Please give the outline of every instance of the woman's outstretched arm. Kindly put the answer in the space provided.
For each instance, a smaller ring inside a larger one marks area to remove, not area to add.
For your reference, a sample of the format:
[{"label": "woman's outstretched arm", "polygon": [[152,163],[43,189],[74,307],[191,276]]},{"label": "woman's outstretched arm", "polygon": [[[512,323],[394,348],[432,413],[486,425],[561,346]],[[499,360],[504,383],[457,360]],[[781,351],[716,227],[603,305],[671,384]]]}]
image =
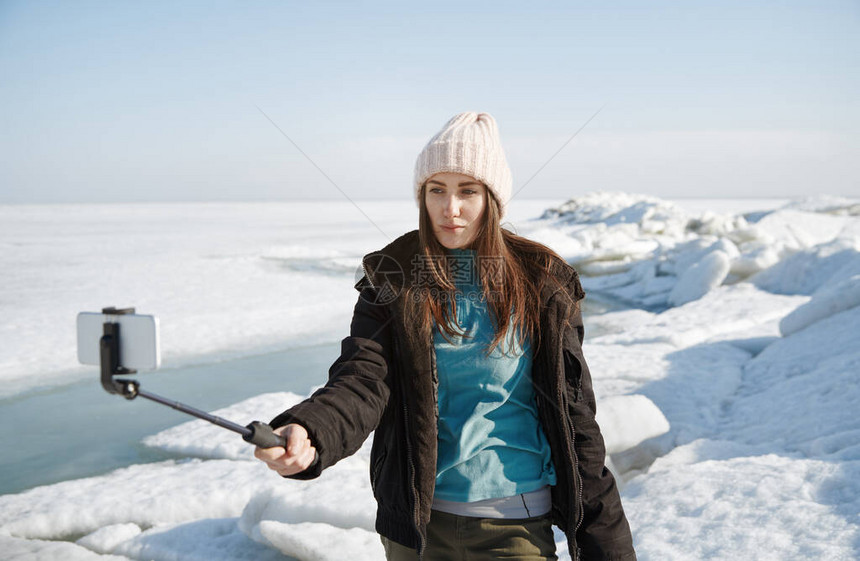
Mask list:
[{"label": "woman's outstretched arm", "polygon": [[[329,379],[326,385],[315,392],[307,399],[277,416],[269,424],[274,428],[298,425],[306,431],[308,443],[318,455],[318,460],[300,471],[284,475],[298,479],[316,478],[323,470],[357,451],[379,422],[387,404],[390,393],[390,386],[388,381],[391,339],[390,316],[387,306],[374,303],[374,288],[367,287],[362,290],[355,307],[349,336],[341,341],[341,354],[329,369]],[[285,472],[292,471],[286,465],[292,458],[281,449],[273,449],[280,450],[285,463],[281,465]]]}]

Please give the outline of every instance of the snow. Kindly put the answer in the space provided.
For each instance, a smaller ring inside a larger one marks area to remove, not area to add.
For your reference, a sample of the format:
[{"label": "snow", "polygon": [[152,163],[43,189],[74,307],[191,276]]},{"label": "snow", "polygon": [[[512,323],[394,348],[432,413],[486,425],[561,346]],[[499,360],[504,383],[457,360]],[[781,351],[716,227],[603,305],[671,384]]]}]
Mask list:
[{"label": "snow", "polygon": [[[586,318],[585,354],[594,379],[598,416],[640,560],[736,559],[855,559],[860,557],[860,388],[860,213],[857,201],[837,198],[806,199],[771,208],[738,203],[744,213],[733,212],[731,204],[676,203],[630,194],[593,193],[556,207],[537,220],[517,220],[517,232],[547,243],[580,268],[587,291],[622,299],[629,307]],[[13,312],[1,332],[19,350],[1,352],[0,371],[7,393],[25,391],[36,373],[45,371],[48,384],[77,373],[50,370],[54,361],[73,361],[74,346],[66,327],[48,328],[39,345],[28,340],[52,305],[70,316],[79,307],[143,302],[162,319],[166,363],[191,362],[288,346],[287,338],[340,338],[354,303],[351,267],[364,248],[377,249],[381,236],[375,226],[348,219],[349,209],[269,209],[263,206],[131,205],[123,208],[81,207],[79,220],[100,234],[117,230],[116,212],[139,226],[121,245],[139,261],[109,274],[125,285],[107,289],[110,302],[92,299],[93,280],[85,271],[119,258],[119,248],[102,258],[88,253],[93,237],[63,235],[60,211],[26,207],[17,214],[40,223],[42,230],[17,222],[20,232],[3,238],[6,264],[20,267],[2,282],[0,296]],[[382,548],[374,529],[375,506],[368,478],[371,441],[312,481],[284,480],[252,457],[252,448],[232,433],[196,419],[146,437],[141,445],[160,451],[167,459],[0,496],[0,548],[4,559],[137,560],[322,559],[382,559]],[[237,423],[269,418],[304,397],[304,391],[265,393],[214,412]],[[380,203],[378,222],[393,233],[414,207],[408,200],[401,206]],[[302,212],[352,231],[345,245],[303,217]],[[569,560],[563,535],[555,529],[559,558]],[[297,296],[280,284],[301,281],[306,291]],[[296,221],[284,236],[275,226],[286,217]],[[211,307],[207,294],[228,302],[224,308]],[[48,269],[36,259],[59,259]],[[159,274],[138,277],[149,266]],[[16,214],[0,207],[4,220]],[[293,324],[307,322],[304,332]]]},{"label": "snow", "polygon": [[330,524],[310,523],[286,524],[275,521],[262,521],[259,526],[259,533],[261,541],[301,559],[311,561],[339,561],[347,558],[358,561],[374,561],[384,558],[384,551],[377,532],[355,528],[333,532]]},{"label": "snow", "polygon": [[719,286],[743,281],[784,261],[795,253],[808,251],[837,242],[856,250],[860,245],[856,215],[857,201],[842,198],[810,199],[789,204],[776,209],[743,214],[717,213],[710,210],[691,212],[682,205],[641,195],[610,193],[589,193],[546,211],[540,220],[530,226],[528,235],[553,247],[585,275],[585,290],[598,290],[638,306],[643,306],[658,310],[680,305],[698,298]]},{"label": "snow", "polygon": [[855,544],[860,534],[857,529],[859,471],[856,462],[847,466],[814,459],[797,459],[775,454],[758,454],[746,449],[711,441],[692,443],[668,456],[655,462],[648,474],[629,483],[624,491],[625,509],[632,527],[636,529],[636,545],[641,557],[648,559],[726,559],[747,558],[759,561],[781,561],[786,559],[847,560],[856,558]]},{"label": "snow", "polygon": [[[834,454],[844,459],[860,459],[860,442],[857,438],[860,423],[855,406],[860,402],[860,386],[857,382],[860,371],[860,348],[856,343],[856,335],[860,330],[860,308],[855,307],[825,319],[775,342],[744,366],[743,392],[727,407],[728,420],[722,432],[740,442],[751,443],[767,442],[789,452],[799,452],[806,456],[827,458]],[[784,430],[785,425],[791,427],[790,433]]]}]

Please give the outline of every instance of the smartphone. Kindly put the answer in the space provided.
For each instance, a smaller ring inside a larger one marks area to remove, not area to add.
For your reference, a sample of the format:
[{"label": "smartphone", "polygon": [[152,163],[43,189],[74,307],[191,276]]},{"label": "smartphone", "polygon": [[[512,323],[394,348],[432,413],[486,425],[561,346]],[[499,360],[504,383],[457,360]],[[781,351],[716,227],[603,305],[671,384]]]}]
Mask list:
[{"label": "smartphone", "polygon": [[77,317],[77,352],[79,363],[93,365],[100,365],[100,340],[104,333],[104,323],[119,323],[120,342],[119,352],[120,366],[134,370],[154,370],[160,367],[160,350],[158,320],[155,316],[135,314],[109,314],[90,312],[80,312]]}]

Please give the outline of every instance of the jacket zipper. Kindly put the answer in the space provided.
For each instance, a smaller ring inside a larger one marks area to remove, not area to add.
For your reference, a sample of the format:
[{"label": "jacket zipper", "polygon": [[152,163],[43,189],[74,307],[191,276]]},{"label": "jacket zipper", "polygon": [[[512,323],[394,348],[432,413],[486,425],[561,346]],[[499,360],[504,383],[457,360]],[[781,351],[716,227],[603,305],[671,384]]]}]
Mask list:
[{"label": "jacket zipper", "polygon": [[[561,415],[568,429],[570,436],[567,447],[570,455],[573,461],[573,470],[572,475],[578,482],[578,492],[575,492],[572,485],[569,492],[569,499],[575,499],[570,502],[576,504],[579,512],[573,533],[574,539],[582,521],[583,516],[582,499],[582,479],[579,475],[578,470],[578,456],[573,448],[575,439],[575,430],[565,407]],[[558,401],[563,407],[567,405],[567,401],[563,396],[563,387],[559,384],[557,397]],[[578,546],[573,552],[573,561],[578,561]],[[576,497],[570,497],[574,493]]]},{"label": "jacket zipper", "polygon": [[[561,378],[557,380],[557,395],[558,403],[562,405],[561,415],[567,427],[570,434],[568,449],[573,461],[573,476],[578,483],[575,494],[575,503],[578,508],[578,515],[573,533],[574,538],[581,525],[584,518],[584,511],[582,499],[583,489],[583,485],[582,478],[579,473],[579,468],[578,455],[575,449],[576,430],[573,424],[570,414],[570,407],[564,394],[565,374],[565,369],[564,350],[562,345],[560,356],[560,365],[562,372]],[[573,561],[578,561],[580,556],[580,550],[578,545],[573,551]],[[577,385],[574,389],[574,401],[578,401],[580,390],[578,381]],[[564,336],[562,333],[562,341]]]},{"label": "jacket zipper", "polygon": [[[404,385],[401,383],[397,385],[403,393],[402,398],[406,447],[407,451],[407,464],[409,473],[410,485],[410,491],[412,495],[413,511],[413,524],[419,536],[419,545],[418,550],[419,560],[423,553],[426,544],[426,540],[419,528],[419,518],[418,493],[415,484],[415,471],[411,441],[411,432],[409,426],[409,413]],[[392,342],[394,349],[396,364],[402,364],[400,352],[396,337],[392,337]],[[367,269],[364,259],[362,259],[362,269],[372,288],[377,288]]]},{"label": "jacket zipper", "polygon": [[[584,517],[584,511],[582,503],[583,483],[582,478],[579,474],[578,467],[578,455],[574,447],[572,450],[572,454],[574,463],[575,474],[578,480],[577,506],[579,507],[579,514],[575,528],[575,533],[580,527]],[[571,419],[569,413],[565,417],[570,429],[572,440],[575,443],[576,430]],[[575,393],[574,402],[578,401],[579,387],[575,388]]]},{"label": "jacket zipper", "polygon": [[[419,522],[420,514],[418,500],[418,492],[415,483],[415,471],[411,441],[411,434],[409,422],[409,413],[404,385],[402,383],[398,385],[403,393],[402,398],[404,421],[406,447],[407,451],[407,463],[409,475],[410,491],[412,495],[413,511],[413,525],[418,533],[419,541],[418,553],[419,559],[422,557],[426,544],[426,539],[423,532],[419,529]],[[399,346],[395,338],[392,338],[397,364],[401,363],[399,351]]]}]

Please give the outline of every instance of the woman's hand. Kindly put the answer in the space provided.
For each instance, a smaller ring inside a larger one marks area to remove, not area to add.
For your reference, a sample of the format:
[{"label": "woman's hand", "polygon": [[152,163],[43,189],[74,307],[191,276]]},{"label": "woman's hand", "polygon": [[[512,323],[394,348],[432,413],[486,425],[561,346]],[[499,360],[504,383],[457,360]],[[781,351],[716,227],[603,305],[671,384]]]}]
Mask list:
[{"label": "woman's hand", "polygon": [[289,424],[272,431],[276,434],[283,436],[287,447],[262,448],[258,447],[254,451],[255,457],[266,463],[269,468],[283,476],[290,476],[301,472],[308,468],[314,461],[316,451],[310,440],[306,429],[298,424]]}]

